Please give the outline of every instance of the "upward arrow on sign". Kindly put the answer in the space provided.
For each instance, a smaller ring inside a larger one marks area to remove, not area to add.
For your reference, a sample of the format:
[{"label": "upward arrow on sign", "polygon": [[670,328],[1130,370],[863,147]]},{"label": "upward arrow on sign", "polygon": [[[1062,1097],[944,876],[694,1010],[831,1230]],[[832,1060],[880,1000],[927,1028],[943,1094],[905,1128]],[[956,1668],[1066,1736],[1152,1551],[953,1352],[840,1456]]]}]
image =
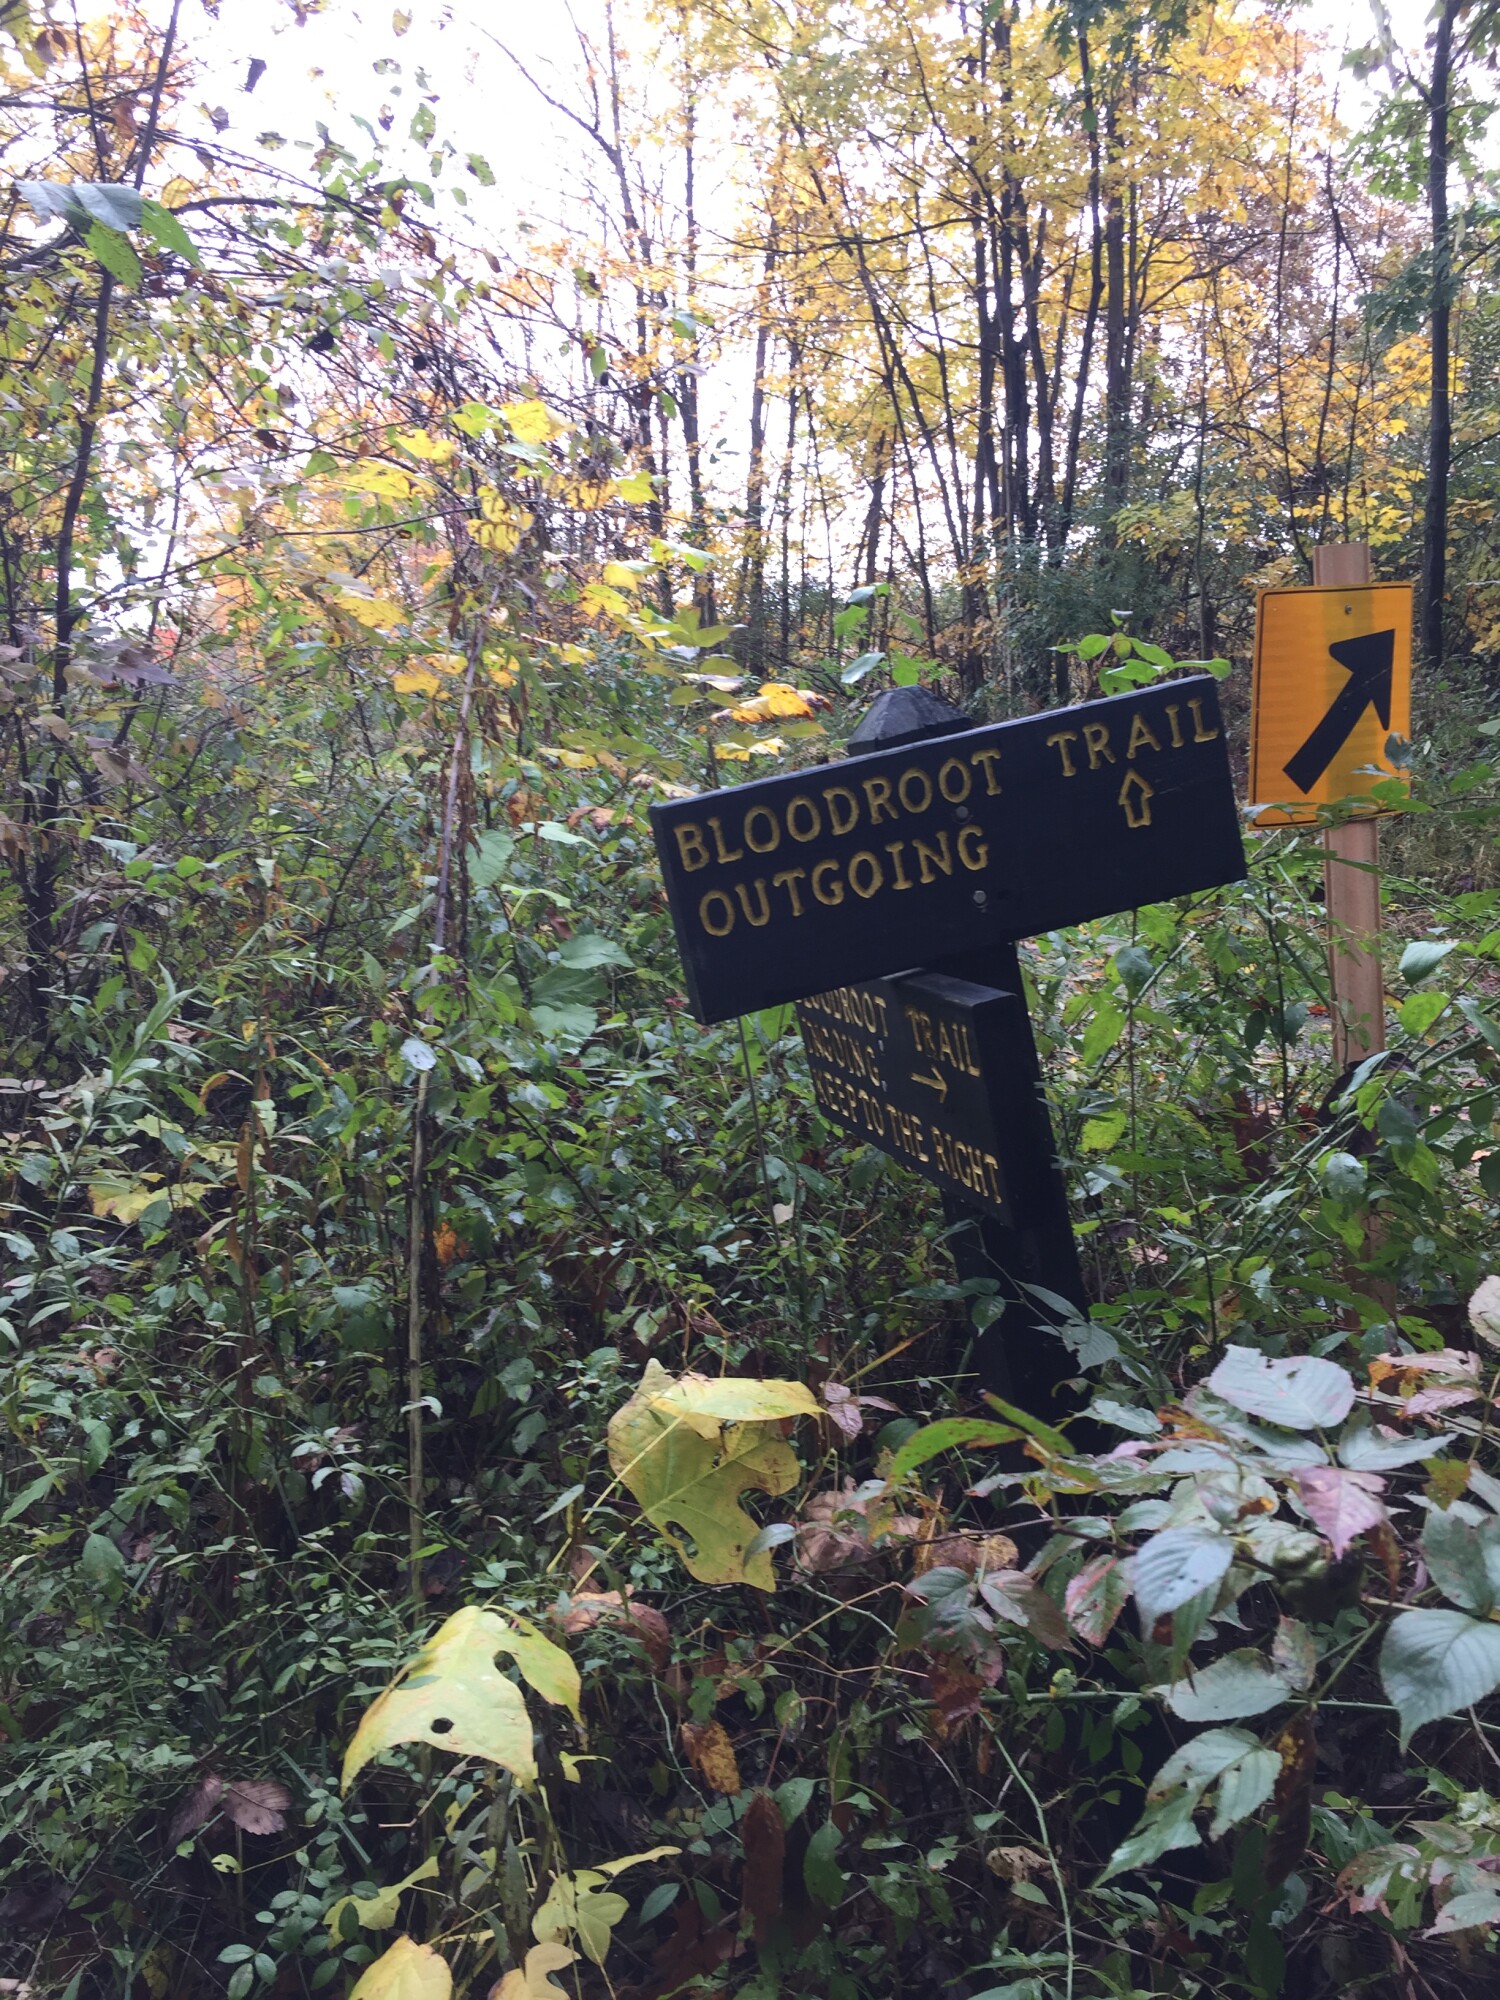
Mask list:
[{"label": "upward arrow on sign", "polygon": [[1287,776],[1301,792],[1310,793],[1333,761],[1369,706],[1373,706],[1382,729],[1389,730],[1393,687],[1394,628],[1331,643],[1328,650],[1333,659],[1349,671],[1349,679],[1304,742],[1283,768]]}]

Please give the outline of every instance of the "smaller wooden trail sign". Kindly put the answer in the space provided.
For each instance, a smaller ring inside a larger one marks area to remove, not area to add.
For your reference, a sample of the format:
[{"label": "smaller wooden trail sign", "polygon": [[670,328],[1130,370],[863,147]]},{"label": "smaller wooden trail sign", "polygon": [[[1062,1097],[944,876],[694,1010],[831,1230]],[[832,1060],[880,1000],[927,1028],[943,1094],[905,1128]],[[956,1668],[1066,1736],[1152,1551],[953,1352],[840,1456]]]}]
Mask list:
[{"label": "smaller wooden trail sign", "polygon": [[1216,684],[1202,675],[1070,708],[882,750],[650,808],[693,1013],[707,1023],[1239,879],[1246,870]]},{"label": "smaller wooden trail sign", "polygon": [[822,1112],[948,1192],[1009,1224],[1016,1220],[1012,1186],[1019,1166],[1015,1151],[1023,1130],[1008,1114],[1007,1098],[1016,1080],[1028,1078],[1030,1037],[1018,996],[935,973],[916,973],[849,986],[801,1000],[797,1008],[815,1095]]},{"label": "smaller wooden trail sign", "polygon": [[1262,827],[1315,821],[1318,806],[1364,795],[1381,779],[1407,780],[1407,773],[1388,755],[1387,738],[1410,734],[1412,586],[1403,584],[1340,583],[1331,587],[1321,584],[1262,591],[1257,602],[1250,760],[1250,800]]}]

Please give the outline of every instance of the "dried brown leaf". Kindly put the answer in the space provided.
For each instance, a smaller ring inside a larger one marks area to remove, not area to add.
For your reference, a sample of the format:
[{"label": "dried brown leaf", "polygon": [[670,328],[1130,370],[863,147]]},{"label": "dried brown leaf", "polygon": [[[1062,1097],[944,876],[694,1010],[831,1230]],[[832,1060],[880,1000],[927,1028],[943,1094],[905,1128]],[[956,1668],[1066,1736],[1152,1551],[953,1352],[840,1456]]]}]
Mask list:
[{"label": "dried brown leaf", "polygon": [[224,1790],[224,1781],[217,1773],[207,1772],[182,1802],[168,1827],[168,1840],[173,1847],[198,1831],[217,1812]]},{"label": "dried brown leaf", "polygon": [[751,1916],[757,1943],[763,1943],[772,1924],[782,1909],[786,1830],[779,1806],[769,1792],[760,1789],[751,1796],[740,1826],[745,1856],[742,1885],[742,1901]]},{"label": "dried brown leaf", "polygon": [[290,1793],[284,1785],[275,1780],[240,1780],[229,1784],[224,1793],[223,1808],[227,1817],[247,1833],[267,1835],[282,1831],[286,1825],[286,1814],[291,1802]]}]

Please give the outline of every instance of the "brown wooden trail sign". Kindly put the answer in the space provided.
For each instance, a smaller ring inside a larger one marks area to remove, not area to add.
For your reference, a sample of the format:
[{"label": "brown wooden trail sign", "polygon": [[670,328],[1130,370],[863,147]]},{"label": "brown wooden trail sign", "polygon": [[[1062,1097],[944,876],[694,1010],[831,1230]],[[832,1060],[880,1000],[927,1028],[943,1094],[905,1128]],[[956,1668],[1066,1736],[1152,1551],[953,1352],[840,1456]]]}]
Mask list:
[{"label": "brown wooden trail sign", "polygon": [[1216,684],[1207,676],[894,748],[653,807],[651,815],[693,1011],[705,1023],[1240,879],[1245,864]]}]

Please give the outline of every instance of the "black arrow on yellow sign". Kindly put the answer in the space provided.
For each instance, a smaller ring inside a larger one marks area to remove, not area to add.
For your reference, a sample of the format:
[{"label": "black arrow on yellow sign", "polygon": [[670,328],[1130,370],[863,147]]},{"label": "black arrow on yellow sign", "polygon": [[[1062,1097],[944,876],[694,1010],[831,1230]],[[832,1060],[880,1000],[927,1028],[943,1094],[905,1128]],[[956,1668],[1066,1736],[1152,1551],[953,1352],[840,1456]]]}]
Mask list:
[{"label": "black arrow on yellow sign", "polygon": [[1374,707],[1382,729],[1389,730],[1392,697],[1395,630],[1391,629],[1353,637],[1330,645],[1328,650],[1336,662],[1347,669],[1350,677],[1306,740],[1284,767],[1286,775],[1301,792],[1310,793],[1336,757],[1369,705]]}]

